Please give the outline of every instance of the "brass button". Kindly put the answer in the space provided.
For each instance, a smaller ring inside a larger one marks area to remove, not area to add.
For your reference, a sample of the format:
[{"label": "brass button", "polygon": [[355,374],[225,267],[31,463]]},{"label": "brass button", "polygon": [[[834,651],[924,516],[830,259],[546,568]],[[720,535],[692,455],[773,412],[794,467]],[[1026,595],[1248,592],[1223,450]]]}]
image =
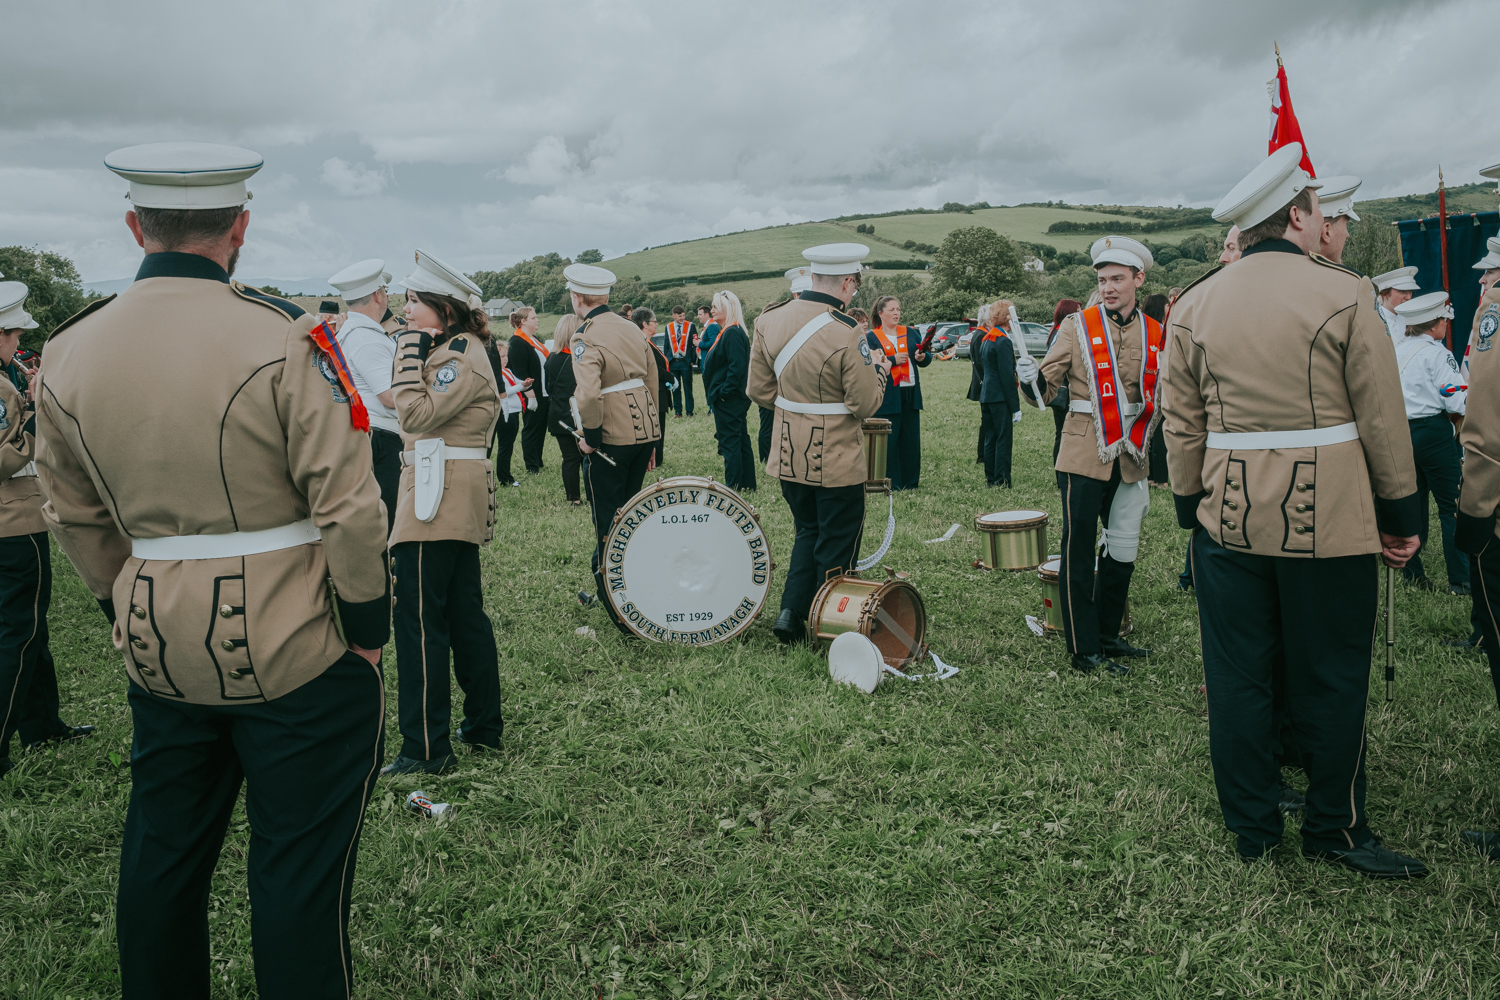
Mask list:
[{"label": "brass button", "polygon": [[137,665],[138,672],[144,675],[150,676],[155,674],[154,669],[143,665]]},{"label": "brass button", "polygon": [[1232,531],[1237,527],[1235,522],[1226,520],[1223,523],[1225,527]]},{"label": "brass button", "polygon": [[239,680],[242,676],[242,672],[238,670],[230,670],[227,675],[232,679]]},{"label": "brass button", "polygon": [[1298,504],[1295,508],[1296,511],[1300,513],[1306,512],[1310,508],[1305,504]]},{"label": "brass button", "polygon": [[1307,530],[1305,526],[1296,526],[1294,529],[1295,533],[1300,534],[1304,534]]},{"label": "brass button", "polygon": [[226,604],[227,605],[221,605],[219,609],[219,614],[223,617],[227,618],[233,616],[233,607]]},{"label": "brass button", "polygon": [[1300,484],[1300,483],[1296,485],[1296,490],[1299,492],[1305,492],[1309,487],[1305,484]]},{"label": "brass button", "polygon": [[144,608],[137,606],[132,606],[132,614],[139,619],[144,619],[147,613]]},{"label": "brass button", "polygon": [[1228,480],[1228,486],[1232,489],[1239,490],[1239,482],[1232,480]]},{"label": "brass button", "polygon": [[1226,501],[1226,506],[1231,510],[1237,510],[1237,505],[1232,501]]},{"label": "brass button", "polygon": [[147,643],[143,640],[138,638],[133,640],[133,644],[135,648],[143,650],[147,648]]},{"label": "brass button", "polygon": [[224,650],[232,652],[235,648],[235,642],[231,639],[226,639],[221,642],[221,646]]}]

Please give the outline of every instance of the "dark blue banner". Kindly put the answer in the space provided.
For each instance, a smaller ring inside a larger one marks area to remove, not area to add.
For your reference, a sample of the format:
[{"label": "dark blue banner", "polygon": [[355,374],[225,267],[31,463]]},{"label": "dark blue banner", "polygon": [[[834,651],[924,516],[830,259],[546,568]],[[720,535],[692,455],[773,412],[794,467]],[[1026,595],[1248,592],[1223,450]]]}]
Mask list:
[{"label": "dark blue banner", "polygon": [[[1478,214],[1449,215],[1448,223],[1449,292],[1455,315],[1452,325],[1453,355],[1461,359],[1469,338],[1472,322],[1480,300],[1478,280],[1481,273],[1471,266],[1486,254],[1485,240],[1500,233],[1500,212],[1487,212]],[[1422,288],[1413,295],[1443,290],[1441,251],[1437,215],[1423,219],[1398,222],[1403,266],[1418,266],[1416,279]]]}]

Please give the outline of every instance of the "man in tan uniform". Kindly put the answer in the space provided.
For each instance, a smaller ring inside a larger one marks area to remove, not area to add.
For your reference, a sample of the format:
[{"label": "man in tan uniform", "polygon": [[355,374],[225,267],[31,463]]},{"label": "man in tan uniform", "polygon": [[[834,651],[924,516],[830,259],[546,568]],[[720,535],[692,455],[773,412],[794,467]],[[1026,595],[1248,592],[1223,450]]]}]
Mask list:
[{"label": "man in tan uniform", "polygon": [[[633,635],[609,603],[603,570],[603,543],[619,508],[640,490],[661,433],[656,386],[657,369],[653,349],[640,327],[609,308],[608,298],[617,277],[607,269],[585,264],[571,264],[564,272],[575,315],[582,319],[571,340],[571,366],[575,384],[573,395],[582,423],[583,441],[577,446],[584,457],[584,474],[597,541],[592,561],[598,600],[623,634]],[[593,457],[600,449],[610,456],[614,465]]]},{"label": "man in tan uniform", "polygon": [[748,395],[761,407],[774,410],[772,453],[765,470],[781,480],[782,492],[794,517],[795,537],[774,632],[784,644],[804,639],[813,598],[830,571],[853,572],[864,526],[866,466],[861,422],[880,408],[890,369],[884,354],[872,350],[853,318],[843,312],[859,287],[866,245],[830,244],[809,249],[802,254],[811,264],[811,288],[794,299],[767,307],[757,319],[749,366]]},{"label": "man in tan uniform", "polygon": [[127,674],[134,729],[131,796],[124,829],[116,922],[124,997],[206,997],[211,965],[206,907],[210,879],[242,785],[252,834],[249,865],[256,978],[262,998],[349,997],[353,979],[346,924],[360,825],[382,756],[384,693],[378,657],[389,632],[388,584],[382,563],[386,523],[365,434],[355,423],[352,377],[312,339],[316,319],[294,305],[229,279],[248,224],[246,180],[263,162],[249,150],[195,143],[161,143],[112,152],[105,164],[132,183],[126,223],[146,253],[133,285],[117,296],[94,303],[54,332],[46,348],[37,401],[38,454],[48,526],[109,619]]},{"label": "man in tan uniform", "polygon": [[[1146,481],[1149,443],[1160,416],[1155,395],[1160,372],[1159,357],[1164,338],[1162,327],[1137,306],[1137,292],[1154,261],[1148,247],[1129,237],[1109,236],[1097,240],[1090,248],[1101,302],[1066,318],[1040,366],[1032,358],[1019,357],[1016,370],[1024,397],[1039,407],[1047,405],[1067,385],[1070,401],[1055,465],[1063,502],[1062,557],[1059,580],[1065,638],[1073,669],[1087,673],[1102,668],[1117,675],[1130,672],[1118,658],[1147,656],[1150,650],[1134,647],[1119,636],[1149,495]],[[1035,400],[1031,381],[1039,376],[1043,399]],[[1100,524],[1105,538],[1102,549],[1095,546]],[[991,316],[997,326],[1005,318]]]},{"label": "man in tan uniform", "polygon": [[12,735],[18,735],[24,750],[33,750],[49,743],[83,738],[93,734],[94,726],[69,727],[59,717],[60,700],[55,669],[48,641],[48,618],[52,579],[49,542],[42,514],[43,498],[35,467],[35,423],[29,373],[14,356],[23,331],[39,327],[24,307],[29,288],[21,282],[0,282],[0,777],[14,768],[8,752]]},{"label": "man in tan uniform", "polygon": [[1378,555],[1399,566],[1415,552],[1420,519],[1412,452],[1393,345],[1376,311],[1372,282],[1314,253],[1323,227],[1313,181],[1300,169],[1301,147],[1293,143],[1272,154],[1223,199],[1213,216],[1240,225],[1243,257],[1188,286],[1170,314],[1166,439],[1179,525],[1193,530],[1191,545],[1210,721],[1210,750],[1222,813],[1244,859],[1271,852],[1282,836],[1272,676],[1285,668],[1285,708],[1298,758],[1309,777],[1302,835],[1302,854],[1379,878],[1419,878],[1427,868],[1378,844],[1366,816],[1364,726],[1378,588]]}]

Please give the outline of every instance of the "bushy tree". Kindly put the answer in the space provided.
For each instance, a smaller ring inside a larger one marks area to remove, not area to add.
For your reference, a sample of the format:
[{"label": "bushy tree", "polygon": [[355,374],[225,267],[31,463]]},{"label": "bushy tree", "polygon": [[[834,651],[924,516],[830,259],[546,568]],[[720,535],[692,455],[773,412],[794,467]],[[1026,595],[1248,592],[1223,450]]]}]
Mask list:
[{"label": "bushy tree", "polygon": [[950,232],[935,253],[934,279],[940,286],[983,296],[1021,287],[1024,277],[1023,258],[1019,249],[1010,239],[987,227],[974,226],[956,229]]},{"label": "bushy tree", "polygon": [[53,252],[17,246],[0,247],[0,271],[7,281],[20,281],[28,286],[26,309],[39,324],[38,329],[25,332],[21,339],[21,347],[39,351],[46,339],[57,326],[99,296],[85,293],[75,266],[71,260]]},{"label": "bushy tree", "polygon": [[1361,222],[1350,224],[1350,235],[1342,256],[1343,265],[1372,277],[1402,266],[1397,230],[1385,219],[1368,212],[1362,218]]},{"label": "bushy tree", "polygon": [[481,288],[484,299],[506,297],[532,305],[539,312],[566,312],[570,307],[562,271],[572,261],[554,252],[525,260],[500,271],[479,271],[469,276]]},{"label": "bushy tree", "polygon": [[600,264],[604,259],[602,252],[598,249],[590,249],[581,252],[577,257],[577,262],[587,264]]}]

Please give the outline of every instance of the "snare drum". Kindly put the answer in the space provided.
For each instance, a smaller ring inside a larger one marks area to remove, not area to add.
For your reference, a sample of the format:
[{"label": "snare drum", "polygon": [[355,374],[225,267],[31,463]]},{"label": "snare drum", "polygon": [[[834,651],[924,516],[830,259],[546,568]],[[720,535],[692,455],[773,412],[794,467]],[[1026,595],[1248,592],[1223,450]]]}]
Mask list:
[{"label": "snare drum", "polygon": [[604,541],[604,570],[608,599],[619,617],[634,634],[655,641],[699,645],[721,642],[743,632],[759,614],[769,593],[773,565],[768,543],[755,512],[737,493],[712,479],[685,476],[662,479],[646,487],[619,510]]},{"label": "snare drum", "polygon": [[975,526],[981,537],[981,563],[985,568],[1018,571],[1038,568],[1047,554],[1047,513],[1035,510],[1021,510],[992,513],[976,517]]},{"label": "snare drum", "polygon": [[909,583],[893,577],[884,581],[870,581],[850,576],[830,578],[814,597],[810,623],[815,643],[829,641],[844,633],[857,632],[872,640],[887,664],[898,669],[917,662],[926,655],[927,647],[925,643],[926,617],[924,605],[915,588]]},{"label": "snare drum", "polygon": [[[1047,632],[1063,632],[1063,625],[1061,611],[1060,575],[1061,555],[1050,556],[1038,569],[1037,576],[1042,585],[1043,595],[1043,620]],[[1133,630],[1128,597],[1127,595],[1119,635],[1123,637],[1129,635]]]},{"label": "snare drum", "polygon": [[891,421],[885,418],[867,418],[862,421],[867,469],[866,493],[889,493],[891,489],[891,481],[886,475]]}]

